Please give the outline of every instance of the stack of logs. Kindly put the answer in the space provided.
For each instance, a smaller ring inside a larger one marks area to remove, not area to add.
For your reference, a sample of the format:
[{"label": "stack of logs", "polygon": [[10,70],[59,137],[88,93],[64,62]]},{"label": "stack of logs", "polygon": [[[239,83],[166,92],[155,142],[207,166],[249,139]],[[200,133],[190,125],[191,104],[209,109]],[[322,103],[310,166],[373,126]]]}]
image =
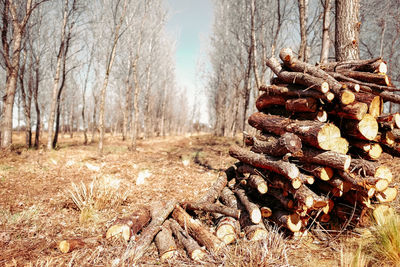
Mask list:
[{"label": "stack of logs", "polygon": [[[384,149],[392,155],[400,154],[400,114],[382,114],[384,100],[400,104],[400,96],[393,93],[399,90],[392,86],[386,72],[386,64],[380,59],[337,62],[314,66],[298,60],[289,49],[282,49],[280,53],[282,64],[273,56],[266,63],[278,77],[272,79],[272,85],[259,87],[264,93],[255,101],[258,112],[248,117],[249,124],[259,131],[255,136],[244,134],[245,144],[250,148],[231,147],[230,155],[240,161],[222,173],[201,199],[195,202],[177,203],[173,201],[155,209],[139,209],[127,218],[117,220],[108,230],[105,237],[121,236],[130,243],[123,259],[137,262],[154,240],[162,259],[168,259],[177,254],[178,246],[184,248],[192,260],[203,260],[207,251],[215,253],[241,236],[253,241],[268,238],[265,221],[270,220],[296,234],[303,234],[311,225],[318,224],[330,228],[361,224],[372,213],[376,217],[381,217],[390,212],[390,208],[383,204],[394,200],[398,191],[390,185],[393,179],[391,170],[377,161]],[[59,245],[60,251],[67,252],[94,241],[90,239],[82,240],[71,239],[62,241]],[[199,215],[195,211],[207,212],[209,224],[194,218]]]},{"label": "stack of logs", "polygon": [[334,62],[314,66],[298,60],[290,49],[285,48],[280,51],[281,64],[276,57],[269,58],[266,63],[276,75],[272,80],[270,85],[259,88],[263,93],[256,101],[258,112],[251,115],[248,120],[249,124],[259,131],[255,136],[244,134],[245,143],[250,149],[235,147],[230,148],[230,155],[240,161],[235,167],[236,181],[246,191],[249,198],[259,209],[271,209],[270,219],[293,232],[303,231],[314,222],[329,224],[329,227],[342,224],[353,225],[367,223],[370,214],[381,203],[387,203],[396,199],[397,189],[390,185],[393,179],[391,170],[378,162],[383,150],[396,157],[399,153],[400,114],[382,114],[384,100],[400,104],[400,96],[394,93],[400,90],[394,87],[386,74],[387,66],[381,58],[346,62]]}]

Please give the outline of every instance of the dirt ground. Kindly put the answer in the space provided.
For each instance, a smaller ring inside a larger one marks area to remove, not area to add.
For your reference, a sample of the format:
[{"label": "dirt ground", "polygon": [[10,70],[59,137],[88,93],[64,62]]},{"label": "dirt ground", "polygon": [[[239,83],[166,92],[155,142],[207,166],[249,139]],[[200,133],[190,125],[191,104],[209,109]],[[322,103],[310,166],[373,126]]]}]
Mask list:
[{"label": "dirt ground", "polygon": [[[73,139],[67,136],[60,138],[60,147],[54,151],[23,149],[23,136],[21,132],[14,137],[14,142],[18,144],[12,152],[3,152],[0,157],[0,266],[120,266],[119,258],[128,245],[120,240],[106,240],[101,237],[116,218],[125,216],[142,205],[162,205],[173,198],[179,201],[194,200],[203,194],[218,176],[218,172],[227,168],[236,161],[228,156],[228,150],[231,145],[242,143],[239,138],[221,138],[205,135],[157,138],[139,141],[137,151],[132,152],[127,149],[129,142],[123,142],[120,137],[107,136],[104,156],[98,157],[96,143],[86,146],[82,145],[83,136],[76,134]],[[318,266],[329,266],[342,265],[339,256],[344,254],[357,244],[356,234],[344,234],[340,242],[336,241],[334,250],[312,239],[301,243],[288,241],[288,254],[290,265],[311,266],[318,261]],[[58,242],[68,238],[93,238],[99,241],[96,246],[89,246],[64,255],[56,249]],[[144,258],[142,264],[159,265],[156,249],[153,248]],[[382,161],[390,164],[396,177],[400,170],[399,162],[386,155]],[[97,203],[84,203],[84,198],[80,203],[86,207],[80,209],[73,200],[73,195],[92,200]],[[114,188],[105,195],[101,195],[103,187]],[[204,265],[221,265],[210,262]],[[185,265],[195,265],[186,261]],[[396,178],[396,187],[400,179]]]}]

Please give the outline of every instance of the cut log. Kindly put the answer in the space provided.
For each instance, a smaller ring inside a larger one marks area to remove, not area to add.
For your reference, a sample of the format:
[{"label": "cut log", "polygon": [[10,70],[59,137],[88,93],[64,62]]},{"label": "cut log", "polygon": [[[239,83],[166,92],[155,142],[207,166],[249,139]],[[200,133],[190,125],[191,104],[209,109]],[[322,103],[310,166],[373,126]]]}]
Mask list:
[{"label": "cut log", "polygon": [[280,203],[285,209],[289,209],[289,210],[294,208],[294,203],[292,199],[283,196],[283,193],[281,189],[273,188],[271,188],[267,194],[273,197],[280,202]]},{"label": "cut log", "polygon": [[335,169],[343,170],[347,170],[350,166],[351,162],[351,156],[345,154],[339,153],[332,151],[323,151],[319,150],[309,147],[303,147],[303,155],[296,158],[301,162],[306,163],[319,164],[325,166],[331,167]]},{"label": "cut log", "polygon": [[378,133],[378,125],[377,121],[374,117],[369,114],[366,114],[363,118],[363,119],[359,121],[351,120],[347,120],[342,123],[344,133],[352,137],[363,140],[370,140],[370,141],[375,139]]},{"label": "cut log", "polygon": [[176,200],[172,200],[163,205],[155,206],[155,208],[151,211],[151,215],[152,219],[148,226],[143,230],[140,237],[137,241],[132,239],[130,240],[128,248],[125,252],[122,258],[124,261],[130,259],[131,262],[136,263],[145,253],[152,242],[154,238],[162,228],[161,226],[169,215],[170,215],[176,204]]},{"label": "cut log", "polygon": [[341,118],[357,120],[362,120],[363,117],[367,114],[368,110],[368,105],[364,103],[358,102],[352,102],[354,103],[348,105],[342,106],[336,106],[332,109],[328,111],[328,114],[330,114]]},{"label": "cut log", "polygon": [[346,181],[344,181],[340,178],[338,177],[334,177],[326,182],[330,184],[330,185],[335,187],[336,188],[337,188],[344,193],[345,193],[351,190],[352,186],[352,184]]},{"label": "cut log", "polygon": [[236,198],[234,194],[229,188],[225,187],[222,191],[220,198],[222,202],[223,203],[227,206],[231,208],[238,208],[238,203]]},{"label": "cut log", "polygon": [[267,183],[261,176],[257,175],[250,175],[248,179],[248,185],[253,188],[257,190],[260,194],[264,194],[267,193],[268,189]]},{"label": "cut log", "polygon": [[375,137],[374,141],[379,143],[383,145],[387,145],[390,146],[395,145],[396,140],[395,139],[394,135],[392,131],[381,131],[383,132],[378,132],[377,136]]},{"label": "cut log", "polygon": [[341,74],[353,79],[363,82],[371,83],[374,84],[387,86],[391,86],[391,83],[389,77],[385,74],[377,74],[365,72],[346,70],[339,70],[338,72]]},{"label": "cut log", "polygon": [[328,182],[319,180],[315,184],[315,185],[311,187],[315,190],[314,191],[320,192],[326,196],[332,197],[332,196],[336,197],[340,197],[343,195],[343,191],[339,188],[334,186],[329,183]]},{"label": "cut log", "polygon": [[182,208],[189,210],[199,210],[207,212],[223,214],[224,215],[239,219],[240,215],[240,210],[234,208],[228,207],[224,205],[216,203],[202,202],[192,203],[194,202],[186,202],[182,204]]},{"label": "cut log", "polygon": [[128,242],[132,235],[136,235],[144,226],[148,224],[151,219],[150,209],[144,207],[139,209],[134,212],[128,217],[116,220],[112,226],[107,230],[106,237],[107,239],[118,236],[122,236],[123,239]]},{"label": "cut log", "polygon": [[272,57],[266,60],[266,64],[279,78],[281,80],[285,83],[292,84],[297,84],[304,85],[315,90],[319,91],[323,93],[327,93],[330,90],[328,82],[321,78],[315,77],[311,75],[305,73],[295,72],[291,72],[283,70],[283,69],[277,58]]},{"label": "cut log", "polygon": [[288,118],[295,120],[315,120],[321,122],[326,122],[327,120],[327,115],[326,111],[322,110],[319,110],[315,112],[294,112],[286,110],[287,109],[282,106],[273,106],[263,111],[265,114],[276,115]]},{"label": "cut log", "polygon": [[258,89],[261,91],[265,91],[265,93],[258,98],[266,98],[273,95],[280,96],[287,98],[304,98],[309,97],[317,99],[326,100],[324,101],[331,102],[334,98],[334,94],[330,93],[324,93],[311,89],[307,89],[306,87],[293,84],[281,84],[277,85],[273,84],[274,85],[263,85]]},{"label": "cut log", "polygon": [[[343,85],[336,80],[326,72],[318,67],[312,65],[297,59],[293,52],[290,48],[283,48],[280,52],[280,57],[286,66],[290,69],[296,72],[305,73],[312,75],[311,76],[320,78],[327,82],[331,91],[336,95],[343,104],[350,104],[354,99],[354,94],[346,89],[345,98],[341,98],[343,95]],[[349,95],[352,94],[352,97]]]},{"label": "cut log", "polygon": [[269,218],[272,214],[272,210],[268,207],[263,206],[263,207],[260,208],[262,218]]},{"label": "cut log", "polygon": [[258,153],[263,153],[272,156],[280,157],[285,155],[289,153],[292,155],[298,155],[301,151],[302,146],[301,139],[293,133],[285,133],[280,137],[268,136],[266,141],[262,141],[254,137],[250,136],[247,138],[251,139],[251,144],[248,142],[252,147],[251,151]]},{"label": "cut log", "polygon": [[305,185],[302,185],[301,187],[296,190],[291,190],[294,199],[295,199],[301,203],[308,209],[318,209],[326,206],[327,204],[327,199],[324,197],[318,195]]},{"label": "cut log", "polygon": [[177,248],[176,244],[172,235],[172,232],[170,228],[170,224],[168,220],[163,223],[162,229],[155,237],[154,241],[156,246],[158,250],[160,259],[163,261],[170,259],[176,256],[177,254]]},{"label": "cut log", "polygon": [[227,184],[228,180],[227,179],[227,174],[224,172],[220,172],[218,177],[217,179],[205,194],[200,198],[198,202],[201,203],[213,203],[218,199],[220,194],[223,189]]},{"label": "cut log", "polygon": [[259,209],[257,205],[251,202],[247,196],[245,191],[241,189],[235,189],[234,192],[240,201],[247,211],[250,216],[250,220],[255,224],[256,224],[260,223],[262,218],[260,209]]},{"label": "cut log", "polygon": [[386,224],[395,214],[395,212],[393,208],[385,204],[381,204],[374,207],[374,210],[372,214],[377,224],[381,226]]},{"label": "cut log", "polygon": [[87,243],[82,240],[84,239],[68,239],[60,242],[58,247],[61,252],[64,253],[68,253],[74,251],[72,250],[83,248],[86,244]]},{"label": "cut log", "polygon": [[340,136],[340,130],[335,125],[328,123],[323,123],[315,121],[295,121],[285,118],[279,116],[263,114],[264,113],[253,113],[248,120],[250,125],[258,130],[270,132],[276,135],[281,135],[288,131],[299,136],[302,141],[312,146],[325,150],[332,150],[332,148],[336,148],[335,138]]},{"label": "cut log", "polygon": [[368,108],[368,113],[372,115],[372,116],[376,118],[381,115],[381,114],[383,110],[383,101],[380,96],[377,96],[369,93],[363,92],[355,93],[356,101],[367,104]]},{"label": "cut log", "polygon": [[214,252],[218,252],[225,244],[208,230],[200,221],[194,219],[187,213],[186,213],[184,209],[178,205],[177,205],[172,213],[172,217],[179,223],[181,227],[184,227],[193,238],[201,245],[206,247],[209,251]]},{"label": "cut log", "polygon": [[315,181],[315,180],[314,176],[305,174],[304,173],[300,173],[299,178],[302,182],[304,184],[308,184],[310,185],[314,183]]},{"label": "cut log", "polygon": [[313,98],[298,98],[296,99],[290,99],[286,101],[285,106],[286,110],[290,111],[291,112],[316,112],[317,110],[317,101]]},{"label": "cut log", "polygon": [[307,172],[320,179],[321,180],[326,181],[332,178],[333,176],[333,172],[332,168],[325,166],[321,166],[313,164],[303,164],[301,167],[301,169]]},{"label": "cut log", "polygon": [[194,239],[185,231],[182,228],[175,220],[171,219],[169,219],[171,229],[173,233],[176,238],[183,246],[187,252],[188,256],[193,260],[196,261],[200,261],[207,255],[204,251]]},{"label": "cut log", "polygon": [[397,193],[397,189],[393,187],[389,187],[387,188],[381,192],[377,192],[376,194],[376,198],[380,203],[384,203],[391,202],[396,199]]},{"label": "cut log", "polygon": [[356,186],[360,186],[364,188],[368,189],[372,187],[375,188],[376,191],[380,192],[384,190],[388,187],[388,182],[386,179],[369,176],[364,177],[356,174],[343,171],[338,171],[339,176],[346,181]]},{"label": "cut log", "polygon": [[[384,69],[388,70],[383,65],[387,66],[380,56],[379,58],[376,58],[364,60],[357,60],[343,61],[324,63],[319,63],[319,67],[325,71],[330,72],[332,72],[338,70],[351,70],[369,72],[377,72],[386,73]],[[381,64],[383,66],[380,68]]]},{"label": "cut log", "polygon": [[382,165],[376,162],[373,162],[361,159],[352,159],[351,162],[350,169],[352,173],[356,173],[361,176],[366,177],[370,176],[378,178],[386,179],[389,183],[392,181],[393,177],[392,173],[389,167],[384,165]]},{"label": "cut log", "polygon": [[302,222],[300,216],[296,213],[291,213],[287,211],[283,210],[274,210],[271,217],[270,216],[271,220],[278,224],[280,226],[282,226],[288,229],[293,232],[298,232],[301,230],[302,226]]},{"label": "cut log", "polygon": [[287,178],[292,181],[298,181],[299,171],[295,165],[285,161],[275,158],[264,155],[261,155],[236,146],[230,148],[229,154],[233,157],[243,162],[251,165],[257,167],[269,170],[283,175]]},{"label": "cut log", "polygon": [[216,236],[221,240],[227,245],[233,243],[237,238],[240,231],[240,226],[239,222],[235,219],[231,217],[222,217],[218,222],[216,229]]},{"label": "cut log", "polygon": [[381,156],[382,152],[382,148],[379,144],[363,140],[351,139],[349,139],[350,143],[351,143],[353,152],[360,154],[363,158],[371,160],[376,160]]},{"label": "cut log", "polygon": [[381,114],[378,118],[377,116],[377,120],[379,123],[384,122],[389,123],[393,125],[393,128],[400,128],[400,114],[398,113],[394,113],[392,114]]}]

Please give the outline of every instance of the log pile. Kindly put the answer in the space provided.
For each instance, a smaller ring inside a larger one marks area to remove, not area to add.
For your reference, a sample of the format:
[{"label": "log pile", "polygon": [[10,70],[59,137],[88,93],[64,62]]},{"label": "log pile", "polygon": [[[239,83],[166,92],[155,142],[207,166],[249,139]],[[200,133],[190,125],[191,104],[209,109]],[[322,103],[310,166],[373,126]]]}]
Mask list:
[{"label": "log pile", "polygon": [[[400,133],[399,114],[383,114],[383,103],[389,101],[400,104],[400,96],[395,93],[400,90],[394,87],[386,73],[388,68],[382,58],[344,62],[333,62],[314,66],[299,60],[290,49],[285,48],[280,51],[281,62],[275,57],[268,59],[266,63],[276,76],[271,81],[271,85],[263,85],[259,89],[262,93],[256,101],[257,112],[248,117],[248,123],[258,131],[255,135],[244,134],[246,148],[235,146],[230,149],[230,155],[240,161],[234,167],[235,188],[239,188],[248,197],[248,201],[260,209],[270,208],[269,219],[293,232],[304,231],[315,222],[327,224],[331,228],[334,221],[336,225],[355,225],[365,224],[372,211],[382,203],[392,202],[397,197],[397,190],[391,183],[393,178],[390,168],[377,162],[383,151],[395,156],[400,155]],[[261,192],[257,187],[261,184],[265,184]]]}]

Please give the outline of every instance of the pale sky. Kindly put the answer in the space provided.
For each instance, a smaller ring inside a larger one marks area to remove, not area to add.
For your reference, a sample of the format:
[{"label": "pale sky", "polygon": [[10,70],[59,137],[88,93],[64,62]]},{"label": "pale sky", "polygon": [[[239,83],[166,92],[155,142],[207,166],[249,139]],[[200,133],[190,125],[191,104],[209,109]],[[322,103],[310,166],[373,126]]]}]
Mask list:
[{"label": "pale sky", "polygon": [[[213,22],[213,7],[212,0],[167,0],[170,10],[169,14],[170,18],[167,24],[167,29],[178,37],[176,55],[176,72],[179,85],[187,89],[189,93],[188,96],[194,96],[197,91],[201,94],[195,97],[197,100],[201,98],[204,105],[205,97],[204,93],[200,93],[201,89],[197,88],[200,84],[196,83],[196,78],[197,64],[199,57],[205,57],[205,51],[204,43],[207,39],[211,31],[211,26]],[[203,109],[207,107],[202,107],[200,112],[205,113]],[[190,102],[194,100],[189,99]]]}]

